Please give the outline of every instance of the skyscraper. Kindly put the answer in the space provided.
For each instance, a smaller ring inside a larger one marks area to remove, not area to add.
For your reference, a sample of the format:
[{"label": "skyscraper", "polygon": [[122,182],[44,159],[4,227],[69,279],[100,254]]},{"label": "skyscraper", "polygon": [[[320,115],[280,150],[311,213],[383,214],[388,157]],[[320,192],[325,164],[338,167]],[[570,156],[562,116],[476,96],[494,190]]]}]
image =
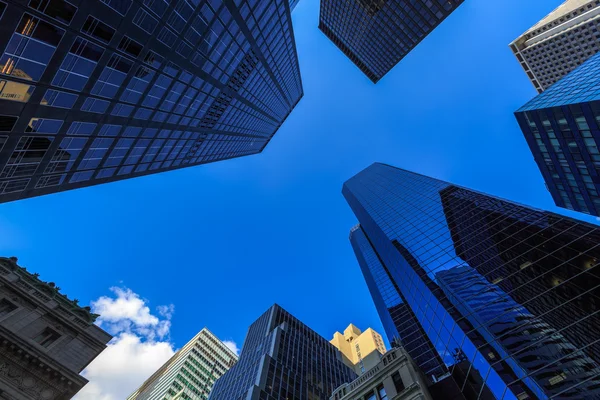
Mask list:
[{"label": "skyscraper", "polygon": [[143,0],[31,1],[26,4],[15,0],[0,3],[0,110],[0,202],[9,201],[139,176],[261,152],[301,98],[303,93],[288,0],[243,0],[235,2]]},{"label": "skyscraper", "polygon": [[382,357],[386,352],[385,344],[383,342],[381,335],[371,328],[369,328],[363,332],[351,323],[345,330],[343,334],[339,332],[334,333],[333,338],[330,342],[342,353],[343,361],[355,371],[359,375],[364,373],[379,363]]},{"label": "skyscraper", "polygon": [[511,49],[529,78],[540,94],[600,50],[600,3],[596,0],[567,0],[556,9],[510,44]]},{"label": "skyscraper", "polygon": [[175,354],[134,392],[126,400],[152,400],[175,399],[207,399],[215,381],[234,365],[238,358],[236,354],[207,329],[203,329]]},{"label": "skyscraper", "polygon": [[54,400],[71,399],[88,381],[80,374],[84,368],[102,352],[112,337],[94,323],[98,315],[92,313],[89,307],[83,307],[75,300],[67,298],[53,282],[45,282],[39,279],[39,274],[29,272],[17,264],[17,259],[0,257],[0,399],[19,400]]},{"label": "skyscraper", "polygon": [[279,306],[274,305],[255,321],[250,327],[242,349],[238,363],[216,382],[209,400],[268,400],[295,399],[328,400],[334,390],[342,384],[352,381],[356,376],[352,369],[344,364],[341,353],[326,340]]},{"label": "skyscraper", "polygon": [[370,80],[376,83],[401,60],[465,0],[417,0],[413,1],[399,0],[321,0],[319,28]]},{"label": "skyscraper", "polygon": [[[361,224],[351,231],[351,242],[389,339],[399,341],[432,382],[449,373],[468,399],[547,399],[551,398],[600,399],[600,372],[597,292],[600,288],[600,273],[598,269],[600,230],[597,226],[549,212],[537,210],[424,176],[382,164],[374,164],[344,183],[343,193]],[[399,305],[404,313],[398,316]]]},{"label": "skyscraper", "polygon": [[537,96],[516,112],[516,117],[554,201],[557,206],[590,214],[600,216],[600,82],[600,54],[596,54],[578,68],[543,93]]}]

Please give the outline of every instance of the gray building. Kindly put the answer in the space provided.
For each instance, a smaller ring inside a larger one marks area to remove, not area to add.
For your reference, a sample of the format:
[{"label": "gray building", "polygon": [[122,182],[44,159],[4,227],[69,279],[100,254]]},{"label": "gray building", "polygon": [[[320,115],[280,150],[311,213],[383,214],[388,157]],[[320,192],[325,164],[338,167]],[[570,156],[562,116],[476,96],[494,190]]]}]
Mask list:
[{"label": "gray building", "polygon": [[169,399],[194,400],[207,399],[215,381],[219,378],[237,362],[238,356],[206,328],[204,328],[138,388],[127,400],[160,400]]},{"label": "gray building", "polygon": [[600,0],[568,0],[532,27],[510,44],[511,49],[539,93],[545,90],[576,68],[600,50]]},{"label": "gray building", "polygon": [[76,300],[69,300],[54,283],[41,281],[38,276],[17,265],[17,258],[0,258],[0,399],[15,400],[56,400],[71,399],[88,381],[78,374],[97,356],[104,350],[111,336],[94,324],[97,315],[91,313],[89,307],[81,307]]},{"label": "gray building", "polygon": [[329,400],[352,400],[356,399],[379,400],[432,400],[427,388],[427,383],[406,351],[401,348],[395,348],[386,353],[378,364],[350,383],[346,383],[336,389]]}]

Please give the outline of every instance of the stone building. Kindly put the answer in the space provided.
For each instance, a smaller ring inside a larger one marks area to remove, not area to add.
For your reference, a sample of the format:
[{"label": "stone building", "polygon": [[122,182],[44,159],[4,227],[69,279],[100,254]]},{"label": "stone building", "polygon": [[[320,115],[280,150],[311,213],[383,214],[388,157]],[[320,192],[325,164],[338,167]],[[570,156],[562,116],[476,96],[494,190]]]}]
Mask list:
[{"label": "stone building", "polygon": [[385,354],[379,363],[355,380],[349,383],[345,383],[335,390],[329,400],[346,400],[357,399],[380,400],[431,400],[432,398],[428,391],[426,381],[406,351],[401,348],[394,348]]},{"label": "stone building", "polygon": [[97,356],[104,350],[112,336],[93,324],[98,315],[90,313],[90,308],[80,306],[77,300],[71,300],[59,292],[60,288],[53,283],[40,280],[37,275],[17,265],[17,259],[0,257],[0,399],[19,400],[62,400],[71,399],[88,381],[78,374]]}]

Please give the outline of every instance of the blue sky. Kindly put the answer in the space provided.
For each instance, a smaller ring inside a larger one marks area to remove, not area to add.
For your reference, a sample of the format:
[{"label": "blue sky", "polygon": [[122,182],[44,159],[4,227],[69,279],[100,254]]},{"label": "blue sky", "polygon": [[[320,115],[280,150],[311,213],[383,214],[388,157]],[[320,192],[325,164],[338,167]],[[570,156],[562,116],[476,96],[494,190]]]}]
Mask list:
[{"label": "blue sky", "polygon": [[[560,4],[562,0],[468,0],[384,78],[375,86],[318,30],[318,0],[301,0],[293,16],[305,96],[262,154],[249,157],[0,205],[0,254],[19,256],[20,264],[58,284],[67,295],[87,304],[105,296],[119,296],[110,287],[130,288],[154,314],[170,320],[170,333],[162,339],[179,348],[205,325],[223,340],[233,340],[241,347],[248,325],[275,301],[327,338],[351,322],[362,328],[371,327],[384,333],[347,238],[356,221],[340,192],[344,181],[373,162],[384,162],[540,208],[556,211],[512,112],[537,94],[507,46],[512,40]],[[166,316],[156,307],[172,304],[175,312]]]}]

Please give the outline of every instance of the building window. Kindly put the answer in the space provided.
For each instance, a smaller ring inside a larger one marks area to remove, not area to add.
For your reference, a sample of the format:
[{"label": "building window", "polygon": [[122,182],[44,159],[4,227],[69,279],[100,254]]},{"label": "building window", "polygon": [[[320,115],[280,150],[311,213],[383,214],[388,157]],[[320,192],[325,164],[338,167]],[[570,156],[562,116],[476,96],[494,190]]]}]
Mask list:
[{"label": "building window", "polygon": [[384,387],[382,386],[384,385],[380,385],[377,387],[377,391],[379,395],[379,399],[382,400],[388,400],[388,397]]},{"label": "building window", "polygon": [[31,0],[29,4],[30,7],[39,11],[52,18],[69,25],[73,18],[78,8],[63,0]]},{"label": "building window", "polygon": [[364,399],[365,400],[377,400],[376,395],[376,393],[370,393],[372,394],[367,394]]},{"label": "building window", "polygon": [[48,347],[57,340],[60,336],[57,332],[52,329],[48,327],[41,332],[41,333],[36,336],[33,340],[40,345],[47,348]]},{"label": "building window", "polygon": [[0,300],[0,318],[5,316],[13,311],[17,309],[17,306],[8,300],[4,298],[4,299]]},{"label": "building window", "polygon": [[404,382],[403,382],[399,373],[400,372],[396,372],[392,375],[392,379],[396,389],[397,393],[401,393],[405,388]]},{"label": "building window", "polygon": [[90,15],[89,15],[81,30],[82,32],[94,37],[95,38],[106,43],[110,42],[115,33],[115,29],[111,27]]},{"label": "building window", "polygon": [[13,128],[18,118],[19,117],[13,116],[0,115],[0,131],[3,132],[8,132],[12,131]]}]

